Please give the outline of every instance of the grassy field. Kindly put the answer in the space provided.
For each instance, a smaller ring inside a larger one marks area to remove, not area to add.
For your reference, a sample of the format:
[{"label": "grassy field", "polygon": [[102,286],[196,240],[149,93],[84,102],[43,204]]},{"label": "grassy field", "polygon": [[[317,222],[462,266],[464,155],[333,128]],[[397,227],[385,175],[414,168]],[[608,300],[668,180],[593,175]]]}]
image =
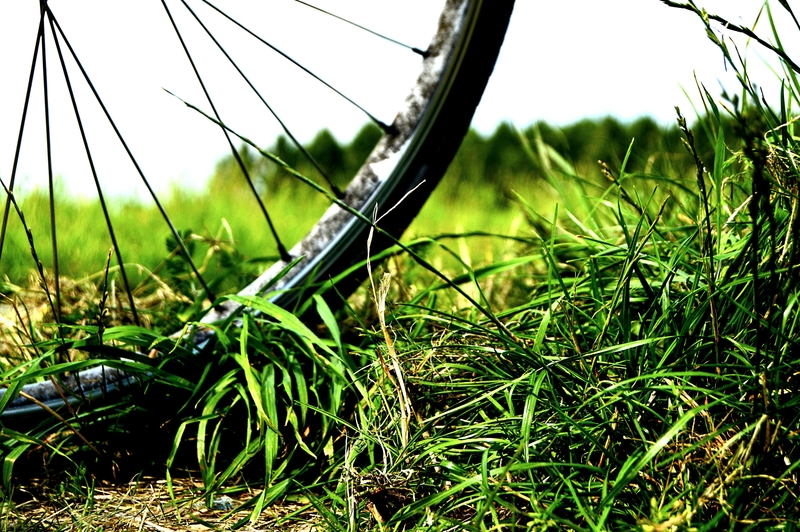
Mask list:
[{"label": "grassy field", "polygon": [[[151,329],[109,323],[102,289],[85,297],[96,302],[79,325],[55,335],[39,322],[14,328],[13,350],[26,362],[1,374],[9,387],[101,362],[141,376],[142,383],[98,406],[26,427],[1,426],[3,528],[10,530],[205,530],[530,530],[638,530],[642,531],[795,530],[800,526],[800,433],[798,236],[798,142],[792,113],[800,87],[788,63],[782,109],[768,109],[725,42],[718,43],[732,68],[742,69],[743,91],[726,109],[701,94],[708,116],[694,128],[676,119],[683,155],[678,159],[668,138],[652,153],[623,149],[592,165],[554,143],[543,126],[514,135],[517,157],[509,171],[538,177],[515,180],[487,174],[480,187],[460,170],[478,167],[476,150],[465,149],[406,238],[416,254],[400,253],[374,270],[371,280],[334,312],[323,298],[309,298],[302,318],[254,297],[239,300],[257,311],[216,325],[216,335],[201,348]],[[169,354],[157,360],[136,354],[135,349]]]},{"label": "grassy field", "polygon": [[[682,148],[678,127],[661,127],[646,118],[628,124],[609,118],[601,120],[587,120],[558,129],[540,123],[519,132],[505,123],[488,137],[469,132],[449,171],[408,234],[431,236],[445,233],[482,231],[505,233],[525,214],[517,195],[534,199],[541,211],[551,213],[558,195],[546,182],[547,168],[541,167],[531,155],[533,143],[544,142],[566,158],[584,179],[603,180],[598,159],[618,169],[632,140],[636,139],[626,165],[629,172],[668,175],[692,175],[694,164],[688,153]],[[221,271],[220,262],[250,260],[256,268],[277,255],[276,244],[235,160],[230,156],[219,162],[205,190],[173,189],[160,197],[177,230],[193,243],[195,261],[205,264],[211,278]],[[90,275],[98,280],[112,244],[98,200],[76,198],[63,183],[56,187],[55,205],[60,274],[77,280]],[[146,279],[147,273],[163,267],[164,257],[176,251],[174,239],[156,206],[149,199],[109,198],[110,216],[126,263],[138,280]],[[291,247],[328,206],[326,199],[298,183],[250,149],[241,148],[240,154],[262,195],[284,245]],[[374,127],[365,127],[349,144],[341,144],[323,130],[307,149],[325,169],[333,182],[341,185],[355,172],[378,138]],[[17,198],[31,230],[38,257],[46,269],[53,270],[48,192],[40,189],[22,192]],[[13,285],[26,286],[31,275],[37,276],[27,235],[17,216],[12,216],[0,264],[4,276]],[[269,149],[306,175],[319,178],[314,167],[283,137]],[[703,136],[699,141],[702,155],[711,162],[715,154]],[[221,253],[213,260],[207,261],[208,251],[216,246],[235,254],[233,258]],[[478,246],[473,252],[482,254]]]}]

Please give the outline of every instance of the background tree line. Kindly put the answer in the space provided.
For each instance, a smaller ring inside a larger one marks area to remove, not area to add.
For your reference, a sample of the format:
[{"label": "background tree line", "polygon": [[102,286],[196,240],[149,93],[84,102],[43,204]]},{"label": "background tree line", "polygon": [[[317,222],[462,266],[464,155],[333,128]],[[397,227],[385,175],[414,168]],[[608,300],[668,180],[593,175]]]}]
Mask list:
[{"label": "background tree line", "polygon": [[[630,154],[624,170],[628,173],[644,173],[654,175],[684,175],[695,170],[694,161],[681,140],[683,136],[676,125],[664,126],[647,117],[630,122],[624,122],[612,117],[598,119],[584,119],[566,126],[558,127],[541,122],[520,130],[507,123],[500,124],[490,135],[483,135],[474,130],[468,132],[448,172],[450,179],[457,178],[459,182],[494,186],[501,190],[533,183],[540,179],[541,172],[531,154],[539,141],[552,147],[572,165],[579,176],[590,179],[602,177],[598,160],[605,163],[617,174],[630,147]],[[376,126],[367,125],[348,143],[339,142],[328,130],[321,130],[305,149],[332,182],[343,187],[360,166],[380,138],[381,132]],[[296,180],[286,172],[243,146],[239,154],[260,190],[267,191],[295,186]],[[320,173],[302,152],[286,136],[280,136],[269,149],[296,170],[322,183]],[[231,155],[219,161],[212,179],[212,188],[234,189],[245,186],[237,163]],[[709,140],[713,134],[711,121],[699,120],[693,126],[698,151],[707,168],[713,167],[714,145]],[[726,140],[735,138],[733,120],[723,123]]]}]

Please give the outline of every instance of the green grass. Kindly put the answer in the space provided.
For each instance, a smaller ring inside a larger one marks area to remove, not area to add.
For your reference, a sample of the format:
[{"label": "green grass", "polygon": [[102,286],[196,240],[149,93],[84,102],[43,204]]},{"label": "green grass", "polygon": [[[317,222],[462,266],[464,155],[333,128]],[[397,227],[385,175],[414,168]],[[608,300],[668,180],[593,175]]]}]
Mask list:
[{"label": "green grass", "polygon": [[[257,311],[215,326],[217,334],[199,352],[188,342],[129,326],[102,328],[88,321],[58,338],[24,347],[31,362],[1,374],[8,386],[102,362],[148,378],[126,398],[21,430],[4,425],[1,436],[6,515],[25,517],[14,505],[27,474],[46,475],[50,497],[64,501],[74,519],[95,522],[96,481],[106,478],[126,481],[139,471],[166,475],[162,508],[186,519],[185,479],[195,479],[207,507],[223,494],[232,498],[234,508],[213,526],[300,528],[310,519],[318,530],[671,530],[795,530],[800,524],[800,436],[798,235],[798,143],[792,118],[800,90],[793,71],[787,71],[781,110],[767,108],[749,81],[727,111],[702,94],[710,118],[694,132],[678,119],[692,167],[629,168],[631,149],[590,175],[531,130],[517,137],[532,170],[543,180],[504,199],[517,209],[497,215],[498,208],[454,234],[425,233],[420,229],[487,201],[460,193],[446,180],[406,242],[335,315],[321,297],[308,297],[304,319],[259,299],[242,300]],[[135,353],[133,349],[166,353],[156,360]],[[713,162],[708,162],[703,146],[713,146]],[[730,68],[745,68],[729,54]]]},{"label": "green grass", "polygon": [[[446,176],[408,234],[427,235],[465,231],[506,232],[522,214],[515,196],[519,193],[551,208],[557,196],[543,182],[548,169],[534,165],[516,129],[504,123],[487,138],[469,131]],[[219,244],[254,262],[277,255],[277,247],[233,157],[219,161],[206,191],[174,189],[161,198],[179,233],[191,235],[195,248],[194,259],[202,265],[209,251]],[[682,149],[677,128],[662,128],[645,118],[626,125],[610,119],[584,121],[559,129],[540,123],[522,132],[529,141],[537,137],[566,155],[581,176],[592,179],[601,178],[596,161],[600,158],[617,168],[632,137],[637,139],[627,165],[629,170],[680,176],[692,171],[692,159]],[[81,199],[70,194],[62,182],[56,184],[55,199],[60,274],[73,278],[101,275],[111,243],[98,201]],[[240,155],[273,218],[279,234],[288,248],[298,240],[328,205],[325,199],[292,181],[289,175],[243,146]],[[109,198],[111,218],[131,276],[139,280],[161,265],[167,253],[175,252],[170,231],[150,199]],[[377,140],[375,128],[365,127],[350,144],[341,145],[325,130],[309,146],[310,153],[329,171],[332,181],[341,186],[353,174]],[[31,229],[39,258],[47,270],[53,270],[48,193],[41,189],[19,193],[18,201]],[[10,283],[24,287],[36,269],[27,237],[16,215],[11,217],[9,240],[5,242],[0,267]],[[317,178],[317,172],[283,136],[270,149],[302,173]],[[206,266],[210,278],[223,271],[221,255]],[[708,150],[705,141],[700,151],[704,156]],[[112,258],[112,269],[116,268],[116,258]]]},{"label": "green grass", "polygon": [[[204,253],[215,243],[225,244],[252,258],[274,257],[276,248],[263,221],[253,214],[258,208],[254,200],[240,189],[233,188],[203,192],[175,189],[163,201],[179,232],[190,232],[198,243],[198,252],[194,258],[202,263]],[[56,195],[56,220],[60,268],[65,275],[75,278],[102,272],[108,251],[113,246],[97,201],[81,200],[62,192]],[[133,266],[153,271],[174,248],[167,242],[171,237],[169,229],[154,206],[143,200],[111,200],[110,213],[118,241],[124,243],[123,258]],[[53,264],[49,223],[49,200],[45,191],[37,190],[22,196],[20,204],[33,235],[40,260],[49,267]],[[10,236],[3,254],[5,273],[13,283],[21,284],[35,267],[30,255],[28,241],[18,218],[11,216]],[[303,224],[324,212],[325,203],[308,191],[298,188],[292,191],[292,199],[305,207],[302,211],[286,211],[276,222],[284,238],[291,243],[301,238]],[[282,195],[272,201],[288,202],[287,195]]]}]

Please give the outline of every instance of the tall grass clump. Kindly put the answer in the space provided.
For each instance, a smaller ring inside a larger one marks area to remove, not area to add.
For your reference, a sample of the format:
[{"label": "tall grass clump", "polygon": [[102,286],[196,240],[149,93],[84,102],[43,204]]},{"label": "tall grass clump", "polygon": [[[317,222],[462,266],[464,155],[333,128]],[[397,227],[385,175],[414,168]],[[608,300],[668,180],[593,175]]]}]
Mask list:
[{"label": "tall grass clump", "polygon": [[19,345],[20,350],[29,350],[27,361],[3,372],[0,376],[8,388],[0,400],[0,408],[7,408],[23,384],[40,380],[66,381],[79,370],[102,365],[106,373],[123,370],[126,378],[73,406],[46,408],[40,415],[3,419],[0,432],[0,454],[3,458],[1,493],[9,494],[22,478],[46,476],[56,485],[63,480],[63,471],[100,482],[126,482],[137,475],[165,475],[171,491],[173,478],[196,477],[205,487],[209,509],[222,494],[243,492],[250,482],[262,487],[249,506],[257,517],[264,507],[290,491],[297,491],[297,478],[311,484],[332,468],[342,433],[334,421],[355,402],[369,394],[355,374],[369,357],[362,349],[345,343],[323,298],[314,298],[317,319],[329,328],[324,339],[289,312],[260,297],[229,296],[248,309],[239,318],[209,326],[186,328],[181,336],[167,337],[142,327],[89,325],[63,327],[63,333],[50,340]]},{"label": "tall grass clump", "polygon": [[[464,288],[451,297],[452,285],[422,269],[411,288],[403,285],[416,275],[405,271],[396,291],[380,294],[382,360],[371,369],[386,391],[359,411],[338,492],[330,496],[329,522],[339,529],[498,530],[794,530],[800,522],[798,430],[800,414],[797,257],[798,211],[798,146],[792,111],[800,93],[794,64],[784,60],[786,77],[779,111],[769,107],[703,12],[695,10],[741,78],[742,93],[718,105],[706,91],[700,96],[710,116],[705,142],[713,146],[713,164],[703,160],[698,137],[678,110],[677,122],[684,147],[694,163],[691,176],[629,171],[624,152],[618,166],[601,162],[602,182],[581,177],[572,164],[538,136],[522,136],[534,166],[543,169],[559,200],[556,210],[545,212],[526,198],[530,234],[523,255],[476,268],[461,260],[462,274],[450,278]],[[732,119],[736,127],[731,135],[721,125]],[[446,254],[457,257],[460,253],[439,241]]]}]

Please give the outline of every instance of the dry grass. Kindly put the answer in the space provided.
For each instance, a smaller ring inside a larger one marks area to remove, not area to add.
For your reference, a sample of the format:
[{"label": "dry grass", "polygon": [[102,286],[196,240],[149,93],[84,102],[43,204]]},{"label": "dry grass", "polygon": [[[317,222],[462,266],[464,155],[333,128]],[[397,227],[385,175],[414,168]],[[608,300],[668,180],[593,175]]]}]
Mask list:
[{"label": "dry grass", "polygon": [[166,480],[153,478],[141,478],[122,485],[102,485],[91,488],[88,493],[64,493],[64,484],[58,490],[35,481],[16,491],[13,502],[5,502],[0,530],[16,531],[37,530],[79,531],[92,530],[122,531],[129,530],[167,532],[217,530],[229,530],[238,524],[237,531],[267,531],[310,532],[324,529],[320,516],[309,503],[301,501],[285,501],[271,505],[254,521],[250,520],[251,511],[240,506],[257,496],[260,490],[251,490],[215,499],[231,506],[229,510],[208,509],[204,499],[202,483],[189,479],[176,479],[172,481],[172,497]]},{"label": "dry grass", "polygon": [[[53,338],[58,333],[51,300],[54,300],[55,282],[46,270],[47,290],[42,289],[43,283],[33,274],[25,287],[5,283],[4,288],[7,295],[0,293],[0,368],[9,368],[36,355],[31,349],[32,344]],[[97,325],[102,321],[104,327],[131,324],[133,320],[126,294],[111,280],[106,291],[102,276],[97,275],[76,280],[65,277],[60,277],[60,309],[62,321],[73,326]],[[192,301],[155,276],[151,276],[150,282],[134,295],[140,326],[159,329],[171,326],[178,331],[181,323],[165,321],[170,315],[171,310],[189,306]],[[61,328],[60,334],[70,336],[70,329]]]}]

